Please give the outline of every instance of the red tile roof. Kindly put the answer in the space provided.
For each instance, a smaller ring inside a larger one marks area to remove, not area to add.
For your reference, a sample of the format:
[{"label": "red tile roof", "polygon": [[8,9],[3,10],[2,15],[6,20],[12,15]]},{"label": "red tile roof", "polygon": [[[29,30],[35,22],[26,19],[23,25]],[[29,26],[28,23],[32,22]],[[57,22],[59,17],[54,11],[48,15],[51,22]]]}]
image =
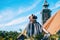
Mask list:
[{"label": "red tile roof", "polygon": [[56,34],[60,29],[60,9],[58,12],[49,19],[47,21],[43,26],[43,28],[47,30],[50,34]]}]

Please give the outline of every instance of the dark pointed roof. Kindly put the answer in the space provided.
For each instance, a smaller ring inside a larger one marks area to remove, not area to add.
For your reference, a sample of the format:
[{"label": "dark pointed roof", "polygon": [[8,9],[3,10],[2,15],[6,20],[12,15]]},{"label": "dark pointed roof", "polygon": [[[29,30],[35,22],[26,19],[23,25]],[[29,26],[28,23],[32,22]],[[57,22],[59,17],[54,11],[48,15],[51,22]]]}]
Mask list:
[{"label": "dark pointed roof", "polygon": [[44,5],[43,5],[45,8],[49,6],[48,2],[46,1],[48,0],[45,0],[44,3]]}]

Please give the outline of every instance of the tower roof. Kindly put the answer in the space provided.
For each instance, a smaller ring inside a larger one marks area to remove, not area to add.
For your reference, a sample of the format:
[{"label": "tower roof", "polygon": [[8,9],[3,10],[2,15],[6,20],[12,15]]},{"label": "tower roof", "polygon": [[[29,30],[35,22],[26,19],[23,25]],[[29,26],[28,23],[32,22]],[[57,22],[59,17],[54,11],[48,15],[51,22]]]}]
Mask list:
[{"label": "tower roof", "polygon": [[48,0],[45,0],[44,3],[44,5],[43,5],[45,8],[49,6],[48,2],[46,1]]}]

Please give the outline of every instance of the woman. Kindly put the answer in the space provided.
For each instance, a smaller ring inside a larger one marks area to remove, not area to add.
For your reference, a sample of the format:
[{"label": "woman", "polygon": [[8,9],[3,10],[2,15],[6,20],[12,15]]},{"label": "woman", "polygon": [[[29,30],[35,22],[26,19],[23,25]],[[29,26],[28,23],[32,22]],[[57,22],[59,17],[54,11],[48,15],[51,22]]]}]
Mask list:
[{"label": "woman", "polygon": [[35,36],[36,35],[40,35],[38,34],[42,33],[42,27],[39,23],[39,22],[36,21],[37,18],[38,17],[32,14],[29,18],[30,21],[28,25],[25,30],[26,30],[26,33],[28,37]]}]

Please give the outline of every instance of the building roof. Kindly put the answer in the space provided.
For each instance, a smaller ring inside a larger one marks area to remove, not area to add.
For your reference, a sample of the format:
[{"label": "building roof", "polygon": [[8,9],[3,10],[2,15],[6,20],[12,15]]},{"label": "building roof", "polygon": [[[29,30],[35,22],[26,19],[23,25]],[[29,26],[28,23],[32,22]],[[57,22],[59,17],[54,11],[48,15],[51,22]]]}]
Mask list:
[{"label": "building roof", "polygon": [[58,12],[49,19],[47,21],[43,26],[44,29],[51,34],[56,34],[60,29],[60,9]]}]

